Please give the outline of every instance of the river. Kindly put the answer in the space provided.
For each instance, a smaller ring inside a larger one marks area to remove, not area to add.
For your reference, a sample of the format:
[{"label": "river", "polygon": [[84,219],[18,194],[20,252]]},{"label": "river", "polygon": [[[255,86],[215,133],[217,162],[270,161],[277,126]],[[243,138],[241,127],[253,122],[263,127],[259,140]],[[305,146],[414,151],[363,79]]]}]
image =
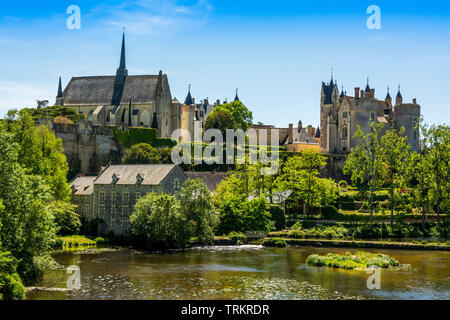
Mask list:
[{"label": "river", "polygon": [[35,291],[27,293],[27,299],[33,300],[56,299],[149,299],[153,300],[166,299],[339,299],[450,299],[450,252],[395,250],[365,250],[384,253],[399,260],[403,266],[397,270],[381,270],[381,290],[371,290],[367,288],[367,280],[370,275],[366,270],[346,270],[307,266],[305,262],[309,254],[344,253],[353,249],[296,247],[282,248],[265,248],[258,246],[247,246],[235,247],[219,246],[158,253],[150,253],[129,248],[111,248],[65,252],[56,252],[53,256],[60,265],[59,269],[46,271],[40,287],[65,288],[69,274],[64,269],[74,264],[80,268],[81,289],[71,291]]}]

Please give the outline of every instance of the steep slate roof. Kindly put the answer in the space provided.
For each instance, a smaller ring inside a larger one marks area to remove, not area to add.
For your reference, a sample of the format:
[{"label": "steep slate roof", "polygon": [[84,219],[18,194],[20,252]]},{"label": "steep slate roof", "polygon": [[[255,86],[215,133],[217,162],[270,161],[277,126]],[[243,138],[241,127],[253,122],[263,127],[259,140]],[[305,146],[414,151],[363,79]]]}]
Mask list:
[{"label": "steep slate roof", "polygon": [[76,191],[73,192],[74,195],[91,195],[93,192],[93,186],[94,180],[98,177],[94,176],[79,176],[73,179],[69,186]]},{"label": "steep slate roof", "polygon": [[94,183],[96,185],[107,185],[112,184],[113,175],[117,175],[118,179],[117,185],[135,185],[137,180],[137,175],[140,174],[144,179],[140,185],[151,185],[158,186],[177,165],[171,164],[145,164],[143,165],[110,165],[101,173]]},{"label": "steep slate roof", "polygon": [[318,144],[314,138],[309,134],[305,128],[302,128],[299,133],[298,127],[297,130],[294,130],[293,137],[293,143],[313,144]]},{"label": "steep slate roof", "polygon": [[332,104],[332,98],[333,90],[335,85],[332,79],[331,81],[327,86],[324,82],[323,87],[324,92],[325,96],[325,99],[324,104]]},{"label": "steep slate roof", "polygon": [[[111,105],[113,94],[115,80],[115,76],[93,76],[91,77],[73,77],[63,92],[64,104],[67,105]],[[144,75],[140,76],[127,76],[125,82],[121,104],[128,104],[131,98],[134,104],[149,104],[153,102],[156,93],[158,81],[158,75]],[[163,82],[167,76],[163,75]]]},{"label": "steep slate roof", "polygon": [[214,192],[217,186],[226,176],[226,172],[197,172],[191,171],[193,172],[185,172],[186,176],[190,179],[200,179],[207,185],[208,189],[212,192]]}]

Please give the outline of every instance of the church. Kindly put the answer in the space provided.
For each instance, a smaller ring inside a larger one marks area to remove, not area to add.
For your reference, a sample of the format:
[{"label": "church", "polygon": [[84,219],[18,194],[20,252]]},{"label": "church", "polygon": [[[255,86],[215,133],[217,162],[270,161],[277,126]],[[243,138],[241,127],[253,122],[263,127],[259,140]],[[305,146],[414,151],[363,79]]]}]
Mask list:
[{"label": "church", "polygon": [[180,127],[182,106],[176,99],[172,100],[170,88],[167,75],[160,71],[158,75],[129,75],[126,67],[125,34],[123,34],[120,61],[119,67],[115,76],[99,76],[73,77],[63,91],[60,77],[55,105],[72,107],[85,116],[85,119],[99,125],[110,125],[126,127],[152,127],[158,130],[158,137],[169,138],[172,132]]}]

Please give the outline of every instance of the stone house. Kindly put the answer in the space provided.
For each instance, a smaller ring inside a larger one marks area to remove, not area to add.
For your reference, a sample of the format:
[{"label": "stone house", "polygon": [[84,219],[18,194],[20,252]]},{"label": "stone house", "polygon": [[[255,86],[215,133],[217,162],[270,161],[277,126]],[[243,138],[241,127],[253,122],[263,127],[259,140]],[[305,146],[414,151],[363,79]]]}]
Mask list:
[{"label": "stone house", "polygon": [[150,192],[174,194],[178,192],[187,178],[181,168],[175,165],[159,165],[110,165],[103,169],[97,177],[77,177],[71,182],[73,203],[78,204],[84,204],[78,208],[84,223],[89,223],[95,220],[98,224],[98,233],[104,235],[112,234],[116,236],[125,236],[129,235],[129,218],[138,199]]}]

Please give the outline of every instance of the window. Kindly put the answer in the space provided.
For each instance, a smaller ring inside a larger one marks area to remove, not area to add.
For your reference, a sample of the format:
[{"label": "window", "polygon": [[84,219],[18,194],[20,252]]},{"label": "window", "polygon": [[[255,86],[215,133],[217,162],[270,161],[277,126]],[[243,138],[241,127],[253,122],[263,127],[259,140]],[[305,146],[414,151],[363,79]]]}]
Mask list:
[{"label": "window", "polygon": [[136,192],[135,195],[136,202],[141,196],[141,193],[140,192]]},{"label": "window", "polygon": [[343,113],[343,118],[347,118],[348,116],[348,114],[345,110]]},{"label": "window", "polygon": [[111,206],[111,214],[115,214],[116,212],[116,206],[114,202]]},{"label": "window", "polygon": [[370,117],[371,121],[375,121],[375,114],[373,113],[372,112]]},{"label": "window", "polygon": [[342,128],[342,138],[343,140],[347,140],[348,135],[348,131],[346,127]]},{"label": "window", "polygon": [[112,203],[115,203],[117,199],[117,194],[114,190],[111,195],[111,199]]},{"label": "window", "polygon": [[418,139],[418,135],[417,131],[414,131],[413,134],[414,140],[417,140]]},{"label": "window", "polygon": [[122,196],[122,199],[123,203],[128,203],[129,201],[129,194],[128,192],[124,192]]},{"label": "window", "polygon": [[105,200],[105,192],[100,192],[100,202],[102,202],[102,204]]},{"label": "window", "polygon": [[124,205],[122,207],[122,215],[126,216],[127,214],[128,216],[128,206]]},{"label": "window", "polygon": [[106,211],[105,209],[105,205],[104,204],[100,204],[100,210],[99,208],[100,212],[100,215],[104,215]]},{"label": "window", "polygon": [[181,187],[180,179],[179,178],[175,178],[174,181],[174,190],[177,191],[178,191]]}]

